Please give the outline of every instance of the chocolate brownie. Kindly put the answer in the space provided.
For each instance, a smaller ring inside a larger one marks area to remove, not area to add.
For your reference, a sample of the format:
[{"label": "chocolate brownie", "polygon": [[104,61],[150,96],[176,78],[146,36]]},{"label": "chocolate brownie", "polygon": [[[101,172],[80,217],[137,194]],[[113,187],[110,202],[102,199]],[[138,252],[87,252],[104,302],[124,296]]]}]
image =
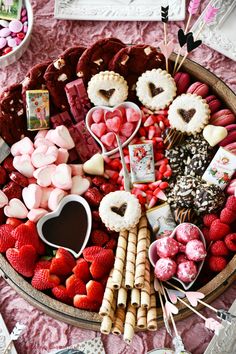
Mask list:
[{"label": "chocolate brownie", "polygon": [[86,86],[91,77],[96,74],[102,71],[108,70],[108,66],[111,60],[115,54],[125,47],[125,44],[118,39],[114,38],[109,38],[107,39],[103,39],[99,40],[87,49],[85,51],[79,60],[76,69],[78,77],[82,78]]}]

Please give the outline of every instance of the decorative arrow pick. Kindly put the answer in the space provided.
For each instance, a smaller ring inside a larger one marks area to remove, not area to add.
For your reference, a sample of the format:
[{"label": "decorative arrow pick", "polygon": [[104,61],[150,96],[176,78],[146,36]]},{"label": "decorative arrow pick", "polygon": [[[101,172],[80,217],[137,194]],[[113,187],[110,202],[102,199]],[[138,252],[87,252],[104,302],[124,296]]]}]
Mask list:
[{"label": "decorative arrow pick", "polygon": [[25,329],[26,327],[25,325],[18,322],[17,322],[15,326],[10,334],[10,338],[11,340],[7,345],[3,352],[3,354],[9,353],[8,352],[10,347],[12,343],[12,341],[14,341],[18,339],[21,335]]},{"label": "decorative arrow pick", "polygon": [[216,335],[219,335],[220,330],[223,328],[223,325],[214,319],[212,318],[207,318],[205,321],[205,327],[210,330],[211,330],[212,332],[213,330]]},{"label": "decorative arrow pick", "polygon": [[232,322],[232,320],[236,320],[236,316],[232,314],[225,310],[221,309],[220,309],[218,310],[217,311],[217,316],[218,318],[228,322],[230,325]]},{"label": "decorative arrow pick", "polygon": [[[163,46],[164,50],[163,55],[165,56],[166,68],[167,73],[168,71],[168,60],[169,56],[165,55],[164,52],[169,52],[168,48],[169,44],[167,41],[167,28],[168,18],[169,6],[163,7],[162,5],[161,7],[161,17],[164,27],[164,42]],[[172,49],[173,51],[173,48]]]},{"label": "decorative arrow pick", "polygon": [[161,18],[162,22],[166,23],[168,22],[168,18],[169,6],[163,7],[165,6],[161,6]]}]

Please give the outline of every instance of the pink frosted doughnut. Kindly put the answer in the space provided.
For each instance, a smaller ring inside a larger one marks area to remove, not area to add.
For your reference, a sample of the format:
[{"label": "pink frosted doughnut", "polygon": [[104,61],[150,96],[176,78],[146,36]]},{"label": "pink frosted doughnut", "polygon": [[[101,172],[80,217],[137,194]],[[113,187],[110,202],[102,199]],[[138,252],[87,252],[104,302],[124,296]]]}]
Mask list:
[{"label": "pink frosted doughnut", "polygon": [[199,232],[196,226],[193,225],[189,223],[184,223],[182,224],[181,224],[177,227],[175,236],[176,236],[177,241],[178,241],[185,244],[191,240],[195,239],[199,239]]},{"label": "pink frosted doughnut", "polygon": [[202,261],[206,256],[206,250],[204,245],[202,241],[198,240],[195,239],[188,242],[186,246],[186,250],[185,253],[189,260],[198,261]]},{"label": "pink frosted doughnut", "polygon": [[154,272],[156,277],[162,281],[165,281],[173,277],[175,273],[177,268],[177,264],[176,263],[173,259],[169,258],[160,258],[156,263]]},{"label": "pink frosted doughnut", "polygon": [[208,95],[209,89],[208,85],[205,84],[200,82],[195,82],[188,88],[187,93],[195,94],[201,96],[203,98],[204,98]]},{"label": "pink frosted doughnut", "polygon": [[186,283],[192,282],[196,277],[197,275],[197,268],[194,262],[192,261],[185,261],[187,262],[180,263],[177,268],[177,278]]},{"label": "pink frosted doughnut", "polygon": [[178,242],[174,239],[171,237],[163,237],[165,238],[161,238],[156,241],[156,248],[158,256],[161,257],[165,258],[168,257],[172,257],[176,255],[178,253],[179,249]]}]

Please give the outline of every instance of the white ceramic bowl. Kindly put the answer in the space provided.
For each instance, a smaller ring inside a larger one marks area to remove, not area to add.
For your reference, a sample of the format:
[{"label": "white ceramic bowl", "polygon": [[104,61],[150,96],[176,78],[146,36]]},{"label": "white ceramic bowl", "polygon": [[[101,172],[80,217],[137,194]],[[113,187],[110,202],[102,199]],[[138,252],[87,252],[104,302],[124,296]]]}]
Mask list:
[{"label": "white ceramic bowl", "polygon": [[24,0],[24,3],[27,11],[28,19],[28,30],[25,37],[19,46],[18,46],[11,52],[5,55],[0,57],[0,69],[4,68],[20,59],[20,58],[26,50],[29,45],[30,41],[31,34],[33,26],[33,13],[31,4],[29,0]]}]

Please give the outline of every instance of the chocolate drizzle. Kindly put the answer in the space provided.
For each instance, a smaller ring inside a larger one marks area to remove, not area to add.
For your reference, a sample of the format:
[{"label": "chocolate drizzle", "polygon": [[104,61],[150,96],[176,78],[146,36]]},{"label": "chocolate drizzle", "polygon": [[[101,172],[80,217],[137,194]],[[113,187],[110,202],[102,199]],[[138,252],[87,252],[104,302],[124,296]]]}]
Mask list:
[{"label": "chocolate drizzle", "polygon": [[193,209],[189,208],[188,209],[182,208],[178,208],[174,210],[174,217],[177,224],[184,223],[184,222],[188,222],[192,223],[196,222],[197,217],[195,211]]},{"label": "chocolate drizzle", "polygon": [[193,117],[196,112],[196,110],[194,109],[187,110],[183,109],[179,109],[178,112],[181,116],[183,120],[187,123],[189,123]]},{"label": "chocolate drizzle", "polygon": [[111,206],[111,209],[112,211],[117,214],[123,217],[125,214],[127,207],[127,203],[122,204],[120,207],[113,206],[112,208]]},{"label": "chocolate drizzle", "polygon": [[163,142],[166,148],[166,149],[170,149],[177,145],[181,144],[183,142],[185,135],[181,132],[171,128],[167,128],[162,134]]},{"label": "chocolate drizzle", "polygon": [[164,92],[164,89],[160,87],[156,87],[155,84],[150,82],[149,84],[149,88],[151,93],[151,96],[154,97],[158,95],[163,92]]}]

